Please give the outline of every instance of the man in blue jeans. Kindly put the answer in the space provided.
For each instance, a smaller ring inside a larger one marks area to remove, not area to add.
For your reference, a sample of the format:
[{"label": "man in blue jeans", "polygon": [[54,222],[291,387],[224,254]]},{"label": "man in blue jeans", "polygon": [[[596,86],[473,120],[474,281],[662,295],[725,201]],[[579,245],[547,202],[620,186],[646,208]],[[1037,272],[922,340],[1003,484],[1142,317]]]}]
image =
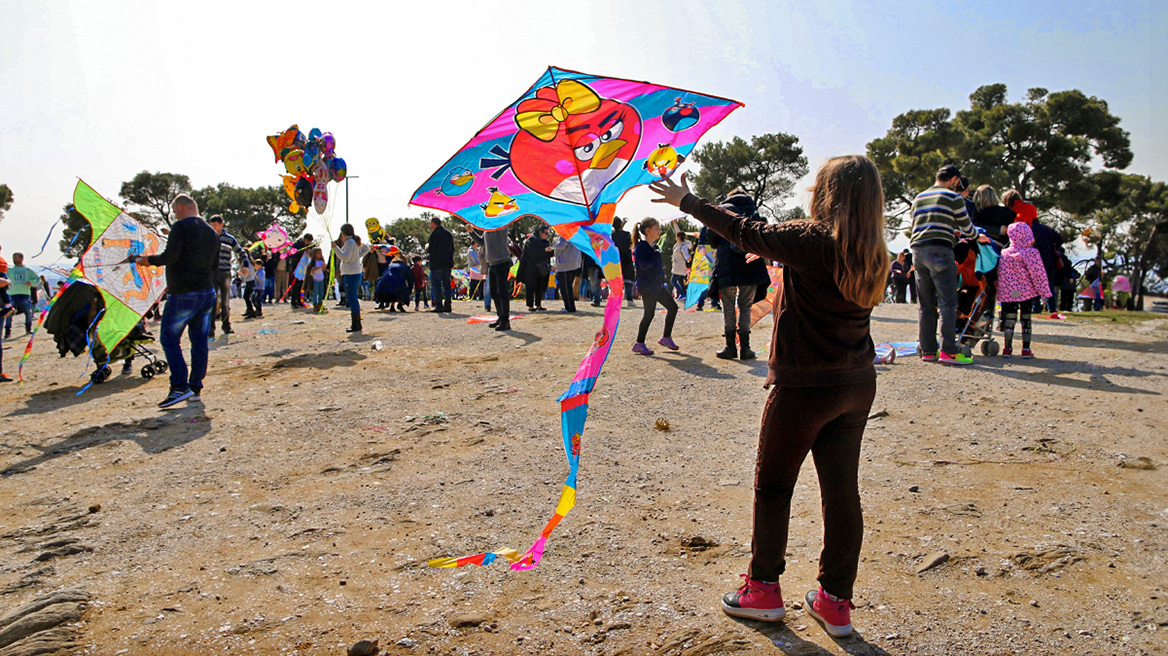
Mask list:
[{"label": "man in blue jeans", "polygon": [[[199,401],[208,362],[208,338],[216,295],[214,288],[214,275],[219,260],[220,244],[217,232],[199,216],[198,204],[189,196],[181,193],[170,203],[176,221],[171,226],[165,249],[159,254],[135,257],[135,265],[166,266],[167,298],[161,319],[160,340],[170,371],[170,391],[159,407],[168,408],[182,401]],[[189,371],[181,348],[181,336],[185,329],[191,344],[191,363]]]},{"label": "man in blue jeans", "polygon": [[[976,234],[959,191],[963,185],[960,172],[956,166],[948,165],[938,171],[934,185],[916,196],[912,204],[912,227],[910,240],[919,304],[919,347],[922,360],[949,365],[972,365],[972,358],[961,353],[956,342],[956,321],[959,281],[954,249],[958,235],[968,238]],[[941,346],[938,351],[937,329],[938,313],[940,317]]]}]

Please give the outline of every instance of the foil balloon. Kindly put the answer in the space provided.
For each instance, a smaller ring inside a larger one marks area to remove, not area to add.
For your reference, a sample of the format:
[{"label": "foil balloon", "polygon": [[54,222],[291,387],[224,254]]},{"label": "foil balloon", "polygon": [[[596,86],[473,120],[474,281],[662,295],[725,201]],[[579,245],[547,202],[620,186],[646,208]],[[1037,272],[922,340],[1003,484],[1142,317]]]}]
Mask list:
[{"label": "foil balloon", "polygon": [[312,193],[312,201],[313,207],[318,214],[324,213],[328,203],[328,197],[327,184],[323,182],[317,182]]},{"label": "foil balloon", "polygon": [[313,202],[314,186],[310,179],[306,177],[302,177],[296,181],[295,190],[296,194],[295,201],[302,207],[307,207]]},{"label": "foil balloon", "polygon": [[338,182],[343,181],[347,173],[347,166],[345,160],[339,157],[335,157],[330,164],[330,169],[333,180]]},{"label": "foil balloon", "polygon": [[303,161],[304,151],[296,149],[288,153],[284,160],[285,167],[288,173],[294,176],[299,176],[305,173],[307,169]]}]

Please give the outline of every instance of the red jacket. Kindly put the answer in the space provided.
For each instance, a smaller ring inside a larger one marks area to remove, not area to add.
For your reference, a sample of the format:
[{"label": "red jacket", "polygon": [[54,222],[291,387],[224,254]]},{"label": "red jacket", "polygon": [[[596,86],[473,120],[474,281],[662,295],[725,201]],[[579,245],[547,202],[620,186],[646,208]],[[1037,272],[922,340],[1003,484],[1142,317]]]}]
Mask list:
[{"label": "red jacket", "polygon": [[1033,204],[1020,200],[1014,202],[1010,209],[1016,213],[1015,222],[1025,223],[1031,226],[1037,217],[1037,209]]}]

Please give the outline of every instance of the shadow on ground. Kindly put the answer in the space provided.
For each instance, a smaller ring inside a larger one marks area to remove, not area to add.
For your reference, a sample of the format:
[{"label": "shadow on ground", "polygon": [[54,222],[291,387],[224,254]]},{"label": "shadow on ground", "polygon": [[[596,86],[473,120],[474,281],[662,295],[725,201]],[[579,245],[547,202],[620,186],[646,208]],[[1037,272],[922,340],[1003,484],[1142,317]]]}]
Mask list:
[{"label": "shadow on ground", "polygon": [[54,459],[85,449],[96,447],[118,440],[133,440],[147,454],[157,454],[202,438],[211,431],[211,419],[206,415],[202,404],[194,404],[169,411],[165,416],[148,417],[131,422],[120,422],[83,428],[61,441],[45,446],[31,444],[24,447],[41,451],[40,455],[9,465],[0,470],[0,476],[6,477],[29,471]]},{"label": "shadow on ground", "polygon": [[1086,391],[1159,395],[1159,392],[1113,383],[1109,377],[1141,378],[1155,376],[1163,377],[1168,374],[1125,367],[1111,367],[1094,365],[1088,362],[1036,358],[1031,360],[992,358],[985,357],[974,360],[980,369],[1019,380],[1062,386]]},{"label": "shadow on ground", "polygon": [[[781,652],[790,656],[831,656],[832,652],[802,638],[783,622],[766,622],[737,618],[730,619],[745,627],[753,630],[767,639]],[[886,650],[865,640],[860,633],[856,632],[845,638],[831,638],[840,649],[854,656],[891,656]],[[814,624],[814,619],[806,618],[808,622]]]},{"label": "shadow on ground", "polygon": [[336,367],[350,367],[366,359],[365,355],[351,349],[346,349],[338,352],[311,353],[301,354],[280,360],[273,364],[271,368],[311,368],[319,370],[330,369]]},{"label": "shadow on ground", "polygon": [[[80,396],[76,395],[88,380],[88,376],[78,381],[76,387],[56,387],[35,393],[30,396],[25,406],[13,412],[13,416],[54,412],[81,403],[88,402],[135,389],[152,381],[140,377],[136,374],[131,376],[121,376],[115,373],[114,377],[104,383],[93,385]],[[159,388],[159,399],[166,394],[166,383],[162,382]],[[163,374],[158,378],[164,382],[167,376]]]}]

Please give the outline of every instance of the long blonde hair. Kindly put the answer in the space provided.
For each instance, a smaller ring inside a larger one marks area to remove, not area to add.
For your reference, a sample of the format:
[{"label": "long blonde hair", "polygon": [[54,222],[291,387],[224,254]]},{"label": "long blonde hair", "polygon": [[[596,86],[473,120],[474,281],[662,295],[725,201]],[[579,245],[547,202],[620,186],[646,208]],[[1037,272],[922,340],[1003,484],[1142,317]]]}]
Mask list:
[{"label": "long blonde hair", "polygon": [[890,262],[884,235],[884,197],[880,175],[874,163],[868,157],[854,155],[833,158],[820,167],[812,190],[810,220],[821,222],[830,228],[838,250],[834,274],[835,281],[844,297],[857,305],[867,308],[874,307],[882,302]]}]

